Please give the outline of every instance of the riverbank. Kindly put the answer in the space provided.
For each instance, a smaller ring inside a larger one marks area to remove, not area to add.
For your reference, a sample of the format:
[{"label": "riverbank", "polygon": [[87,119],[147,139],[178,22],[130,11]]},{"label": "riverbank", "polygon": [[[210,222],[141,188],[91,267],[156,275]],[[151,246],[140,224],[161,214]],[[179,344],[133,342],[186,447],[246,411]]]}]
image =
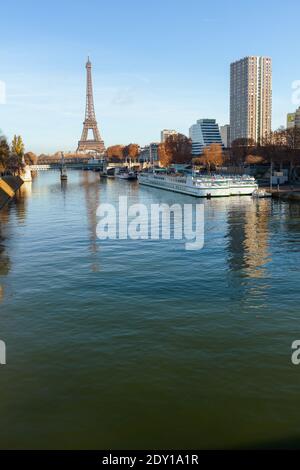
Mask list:
[{"label": "riverbank", "polygon": [[276,186],[272,189],[268,186],[261,188],[262,189],[269,193],[271,193],[273,198],[276,199],[287,201],[300,201],[300,186],[297,182],[297,184],[291,185],[284,185],[279,187],[279,190]]},{"label": "riverbank", "polygon": [[23,182],[23,180],[18,176],[5,176],[1,178],[0,179],[0,210],[14,197],[17,190],[22,186]]},{"label": "riverbank", "polygon": [[283,191],[276,191],[272,192],[272,196],[274,199],[278,199],[286,201],[300,201],[300,191],[285,191],[281,190]]}]

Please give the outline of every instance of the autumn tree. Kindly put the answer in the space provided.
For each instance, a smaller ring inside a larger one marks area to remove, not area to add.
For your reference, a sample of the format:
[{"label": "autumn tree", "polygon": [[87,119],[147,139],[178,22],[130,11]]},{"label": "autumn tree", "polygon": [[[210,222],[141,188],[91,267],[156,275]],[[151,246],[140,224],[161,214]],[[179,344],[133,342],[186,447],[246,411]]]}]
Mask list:
[{"label": "autumn tree", "polygon": [[273,164],[273,162],[281,164],[283,160],[286,156],[287,144],[285,132],[285,129],[279,129],[275,131],[272,131],[265,135],[261,142],[261,145],[256,148],[256,153],[262,156],[265,163]]},{"label": "autumn tree", "polygon": [[251,155],[251,154],[247,156],[245,162],[249,165],[254,165],[263,163],[263,157],[258,155]]},{"label": "autumn tree", "polygon": [[203,149],[203,151],[202,155],[199,159],[203,166],[204,165],[209,171],[211,170],[211,166],[210,151],[209,147],[208,146]]},{"label": "autumn tree", "polygon": [[24,154],[24,159],[26,164],[29,165],[35,165],[37,162],[37,155],[32,152],[28,152]]},{"label": "autumn tree", "polygon": [[212,143],[209,148],[210,152],[210,157],[212,166],[216,169],[222,166],[224,160],[222,148],[222,145],[218,143]]},{"label": "autumn tree", "polygon": [[296,126],[293,127],[285,130],[284,135],[285,133],[286,144],[289,149],[295,150],[299,150],[300,148],[300,127]]},{"label": "autumn tree", "polygon": [[265,135],[261,142],[261,145],[257,146],[253,154],[263,157],[263,163],[268,163],[272,168],[274,164],[281,168],[285,165],[289,165],[289,178],[292,178],[295,165],[299,157],[300,141],[300,128],[296,127],[290,129],[280,128]]},{"label": "autumn tree", "polygon": [[293,176],[294,168],[297,163],[299,164],[299,160],[300,138],[300,129],[297,125],[292,128],[288,129],[285,131],[287,151],[289,163],[289,178],[293,180]]},{"label": "autumn tree", "polygon": [[123,157],[125,160],[129,159],[133,161],[136,161],[138,157],[139,153],[139,145],[137,144],[131,143],[123,148]]},{"label": "autumn tree", "polygon": [[167,154],[166,149],[165,143],[160,143],[158,146],[158,156],[160,163],[163,167],[168,167],[171,163],[171,155]]},{"label": "autumn tree", "polygon": [[159,145],[159,157],[160,161],[163,166],[168,166],[172,163],[179,164],[190,163],[192,159],[192,141],[183,134],[169,135],[165,142]]},{"label": "autumn tree", "polygon": [[203,153],[201,157],[199,157],[199,161],[204,165],[207,167],[208,171],[212,169],[216,170],[218,168],[222,165],[224,161],[223,152],[221,144],[215,143],[213,143],[208,146],[207,146],[203,149]]},{"label": "autumn tree", "polygon": [[235,140],[234,140],[231,145],[231,156],[230,154],[232,164],[238,167],[242,166],[245,162],[246,157],[251,153],[256,146],[256,144],[254,140],[249,138],[240,138]]},{"label": "autumn tree", "polygon": [[120,145],[114,145],[109,147],[108,147],[106,151],[107,158],[111,161],[115,161],[117,162],[122,161],[124,160],[124,156],[123,152],[124,146]]}]

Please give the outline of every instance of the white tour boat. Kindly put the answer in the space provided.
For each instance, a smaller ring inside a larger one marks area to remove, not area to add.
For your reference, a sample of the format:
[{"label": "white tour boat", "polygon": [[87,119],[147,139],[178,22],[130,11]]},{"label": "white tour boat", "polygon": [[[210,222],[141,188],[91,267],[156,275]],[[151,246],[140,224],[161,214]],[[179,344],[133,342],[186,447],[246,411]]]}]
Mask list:
[{"label": "white tour boat", "polygon": [[143,172],[139,174],[138,179],[140,184],[193,196],[210,198],[211,197],[225,197],[237,195],[251,195],[259,188],[254,178],[249,176],[243,176],[203,175],[194,174],[178,175],[173,175],[155,171],[153,172]]},{"label": "white tour boat", "polygon": [[248,176],[249,175],[244,175],[242,176],[238,176],[230,177],[230,195],[251,195],[256,191],[258,190],[258,185],[254,177]]}]

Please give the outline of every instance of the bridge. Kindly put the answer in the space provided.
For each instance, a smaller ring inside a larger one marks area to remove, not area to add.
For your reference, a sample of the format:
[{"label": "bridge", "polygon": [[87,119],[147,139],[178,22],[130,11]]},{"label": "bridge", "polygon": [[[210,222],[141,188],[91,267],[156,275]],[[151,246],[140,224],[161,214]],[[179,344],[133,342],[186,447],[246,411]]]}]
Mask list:
[{"label": "bridge", "polygon": [[[98,161],[94,162],[88,161],[69,160],[65,160],[64,165],[68,168],[72,169],[85,170],[98,170],[102,171],[108,168],[112,168],[121,167],[125,165],[122,163],[108,163],[105,161]],[[38,171],[56,170],[61,168],[61,160],[51,162],[47,163],[43,163],[32,165],[30,165],[30,170],[40,172]]]},{"label": "bridge", "polygon": [[[88,169],[92,170],[94,169],[99,170],[103,170],[103,168],[105,164],[104,162],[90,163],[86,162],[70,161],[65,161],[64,166],[71,169],[79,169],[77,170]],[[50,163],[46,163],[40,164],[30,165],[30,170],[39,172],[40,171],[52,170],[56,170],[61,168],[61,162],[52,162]]]},{"label": "bridge", "polygon": [[36,164],[34,165],[30,165],[30,170],[33,171],[40,171],[49,170],[51,169],[51,165],[47,164],[42,164],[38,165],[40,164]]}]

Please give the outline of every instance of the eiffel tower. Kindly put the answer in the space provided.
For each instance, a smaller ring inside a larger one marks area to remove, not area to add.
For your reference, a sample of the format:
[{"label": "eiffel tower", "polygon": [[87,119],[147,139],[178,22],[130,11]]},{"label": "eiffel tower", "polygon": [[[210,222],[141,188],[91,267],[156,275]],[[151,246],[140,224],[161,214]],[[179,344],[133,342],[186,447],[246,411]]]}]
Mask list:
[{"label": "eiffel tower", "polygon": [[[83,129],[80,141],[79,140],[78,145],[77,152],[83,152],[92,151],[96,152],[100,154],[104,154],[105,150],[104,142],[101,138],[98,128],[95,113],[93,95],[92,79],[91,70],[92,66],[89,57],[86,66],[87,74],[86,97],[86,102],[85,119],[83,123]],[[92,130],[93,134],[93,139],[88,139],[89,130]]]}]

